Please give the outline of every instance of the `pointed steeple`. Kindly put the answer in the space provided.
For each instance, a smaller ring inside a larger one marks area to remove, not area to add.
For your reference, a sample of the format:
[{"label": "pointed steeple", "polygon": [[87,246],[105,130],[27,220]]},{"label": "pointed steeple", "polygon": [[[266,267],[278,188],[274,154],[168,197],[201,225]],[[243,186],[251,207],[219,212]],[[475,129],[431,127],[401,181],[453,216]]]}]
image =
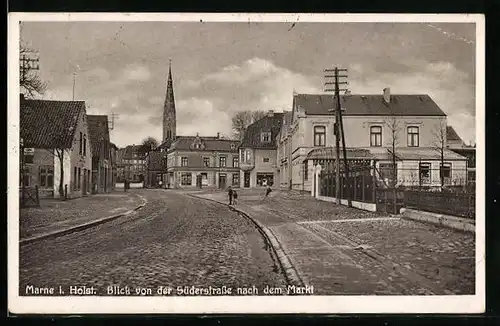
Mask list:
[{"label": "pointed steeple", "polygon": [[171,69],[171,60],[169,60],[169,69],[168,76],[166,93],[165,97],[163,117],[163,137],[162,141],[165,141],[167,139],[173,140],[176,135],[176,114],[174,94],[173,85],[173,81]]}]

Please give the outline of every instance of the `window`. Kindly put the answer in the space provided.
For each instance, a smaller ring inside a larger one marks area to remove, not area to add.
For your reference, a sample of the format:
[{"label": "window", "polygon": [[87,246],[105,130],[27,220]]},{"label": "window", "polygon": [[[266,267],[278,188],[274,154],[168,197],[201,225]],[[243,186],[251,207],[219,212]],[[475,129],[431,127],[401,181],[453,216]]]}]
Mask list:
[{"label": "window", "polygon": [[419,178],[420,184],[429,184],[431,181],[431,164],[429,163],[420,163],[419,166]]},{"label": "window", "polygon": [[239,174],[236,173],[232,175],[232,185],[236,185],[235,186],[239,185]]},{"label": "window", "polygon": [[393,164],[394,163],[380,163],[379,167],[380,173],[381,178],[388,181],[396,181],[397,179],[397,163],[395,168]]},{"label": "window", "polygon": [[223,156],[219,158],[219,166],[222,167],[226,167],[226,157]]},{"label": "window", "polygon": [[451,183],[452,172],[451,169],[451,163],[444,163],[442,166],[440,163],[441,169],[440,168],[441,177],[442,177],[445,184],[447,184]]},{"label": "window", "polygon": [[206,167],[210,167],[210,158],[208,157],[203,157],[203,166]]},{"label": "window", "polygon": [[231,144],[230,146],[231,150],[235,149],[236,145],[235,147],[235,144]]},{"label": "window", "polygon": [[192,174],[190,173],[182,173],[181,176],[181,185],[191,185],[192,183]]},{"label": "window", "polygon": [[262,132],[261,135],[261,141],[265,143],[267,143],[271,142],[271,132]]},{"label": "window", "polygon": [[188,165],[188,158],[186,157],[181,157],[181,166],[183,167],[187,167]]},{"label": "window", "polygon": [[41,166],[39,172],[39,181],[40,187],[44,187],[49,188],[53,187],[53,183],[54,173],[53,167],[47,166]]},{"label": "window", "polygon": [[77,183],[77,189],[80,190],[81,186],[81,168],[78,168]]},{"label": "window", "polygon": [[245,162],[245,152],[243,149],[241,152],[241,162]]},{"label": "window", "polygon": [[237,156],[233,156],[233,167],[235,167],[235,168],[239,167],[239,158]]},{"label": "window", "polygon": [[86,135],[84,135],[83,144],[83,155],[86,156],[87,149],[87,145],[85,144],[87,144]]},{"label": "window", "polygon": [[268,163],[269,162],[269,158],[268,157],[264,157],[263,160],[264,163]]},{"label": "window", "polygon": [[382,146],[382,127],[380,126],[371,126],[370,129],[370,146],[373,147],[378,147]]},{"label": "window", "polygon": [[27,164],[32,164],[34,159],[34,153],[32,152],[26,153],[25,151],[24,156],[24,163]]},{"label": "window", "polygon": [[314,146],[325,146],[326,131],[326,127],[324,126],[315,126],[314,129]]},{"label": "window", "polygon": [[248,164],[250,161],[251,154],[250,150],[246,150],[245,153],[246,156],[245,160]]},{"label": "window", "polygon": [[308,165],[307,167],[308,162],[306,160],[303,165],[304,173],[304,180],[307,181],[308,179]]},{"label": "window", "polygon": [[83,134],[84,133],[80,132],[80,151],[78,152],[81,156],[82,155],[83,147]]},{"label": "window", "polygon": [[77,167],[74,167],[73,174],[73,190],[76,190],[77,188]]},{"label": "window", "polygon": [[419,145],[419,128],[414,126],[410,127],[408,127],[407,130],[408,136],[407,134],[408,139],[407,144],[408,147],[418,147]]}]

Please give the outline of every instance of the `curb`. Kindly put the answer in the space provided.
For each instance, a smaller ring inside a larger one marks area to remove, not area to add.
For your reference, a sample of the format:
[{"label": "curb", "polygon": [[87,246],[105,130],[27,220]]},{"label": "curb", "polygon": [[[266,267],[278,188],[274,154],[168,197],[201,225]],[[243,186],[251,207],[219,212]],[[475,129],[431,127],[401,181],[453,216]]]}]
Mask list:
[{"label": "curb", "polygon": [[475,221],[453,216],[422,211],[404,208],[401,208],[401,216],[406,219],[417,221],[417,222],[428,223],[435,225],[449,228],[460,231],[467,232],[475,233]]},{"label": "curb", "polygon": [[257,228],[270,245],[286,278],[289,284],[295,285],[301,287],[306,286],[304,280],[299,274],[293,265],[280,244],[276,237],[271,230],[255,219],[248,213],[238,208],[233,207],[221,202],[214,199],[197,196],[193,194],[186,194],[189,196],[199,199],[210,201],[227,207],[231,210],[235,211],[242,215],[251,221]]},{"label": "curb", "polygon": [[143,203],[132,209],[126,212],[102,218],[89,222],[78,225],[61,230],[47,233],[27,238],[21,239],[19,242],[20,245],[23,245],[31,243],[42,240],[54,238],[69,234],[80,231],[106,223],[116,219],[130,214],[144,207],[147,203],[147,199],[141,195],[137,195],[143,200]]}]

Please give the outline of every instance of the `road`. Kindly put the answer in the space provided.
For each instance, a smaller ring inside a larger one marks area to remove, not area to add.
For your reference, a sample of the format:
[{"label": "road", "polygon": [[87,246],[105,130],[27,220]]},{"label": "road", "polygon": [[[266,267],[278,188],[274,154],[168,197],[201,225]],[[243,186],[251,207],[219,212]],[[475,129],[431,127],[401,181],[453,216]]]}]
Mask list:
[{"label": "road", "polygon": [[[117,294],[134,295],[147,293],[157,295],[159,287],[172,288],[174,296],[178,287],[192,286],[197,287],[232,288],[235,296],[236,288],[255,286],[259,291],[266,286],[282,287],[286,286],[285,278],[279,270],[262,236],[251,222],[221,205],[174,192],[159,190],[135,190],[147,198],[149,204],[133,214],[96,227],[57,238],[20,246],[20,269],[19,295],[34,294],[39,288],[43,291],[54,287],[56,294],[65,295],[82,293],[101,295]],[[134,289],[141,289],[137,294]]]}]

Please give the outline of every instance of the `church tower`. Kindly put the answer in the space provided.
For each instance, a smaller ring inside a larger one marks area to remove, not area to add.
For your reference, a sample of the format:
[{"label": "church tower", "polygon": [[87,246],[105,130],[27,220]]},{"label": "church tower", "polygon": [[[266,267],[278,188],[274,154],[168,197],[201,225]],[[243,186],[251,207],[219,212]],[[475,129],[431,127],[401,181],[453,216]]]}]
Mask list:
[{"label": "church tower", "polygon": [[173,140],[176,136],[176,113],[174,95],[172,76],[171,69],[171,60],[169,63],[169,71],[167,85],[163,114],[163,136],[162,143],[166,140]]}]

